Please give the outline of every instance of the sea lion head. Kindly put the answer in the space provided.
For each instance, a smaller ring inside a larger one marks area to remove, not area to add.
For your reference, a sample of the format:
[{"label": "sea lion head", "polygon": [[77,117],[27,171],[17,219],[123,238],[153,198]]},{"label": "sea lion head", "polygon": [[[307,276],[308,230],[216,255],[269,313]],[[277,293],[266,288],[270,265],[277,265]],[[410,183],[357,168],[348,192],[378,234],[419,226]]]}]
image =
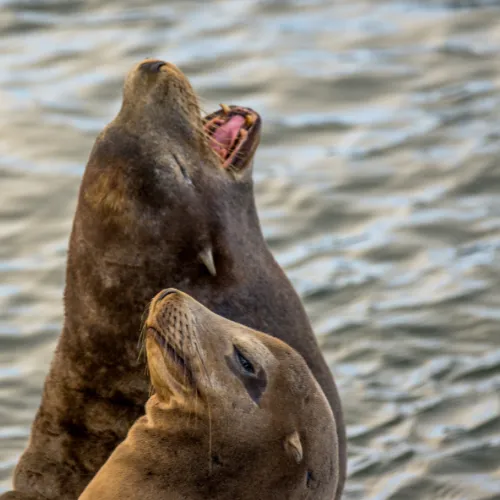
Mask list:
[{"label": "sea lion head", "polygon": [[170,134],[179,140],[198,142],[198,146],[208,155],[206,146],[216,154],[211,159],[218,165],[234,174],[244,170],[252,160],[260,139],[261,118],[253,109],[237,106],[230,106],[222,104],[220,109],[202,119],[197,97],[188,79],[174,64],[156,59],[147,59],[132,68],[125,80],[122,106],[117,119],[123,123],[129,121],[135,128],[140,123],[146,129],[162,134]]},{"label": "sea lion head", "polygon": [[[228,241],[235,238],[221,233],[236,226],[242,235],[258,226],[252,191],[251,169],[254,155],[260,139],[261,121],[259,115],[249,108],[222,105],[221,109],[202,119],[197,97],[185,75],[172,63],[156,59],[147,59],[133,66],[125,80],[122,105],[116,117],[98,136],[88,162],[81,188],[81,210],[86,212],[80,219],[85,240],[101,248],[107,261],[137,266],[154,259],[149,249],[151,242],[157,242],[158,268],[165,269],[173,284],[192,282],[216,273],[213,255],[218,245],[222,253],[230,253]],[[161,255],[178,256],[170,263],[160,260]],[[131,239],[137,251],[130,252]]]},{"label": "sea lion head", "polygon": [[[239,500],[255,498],[332,499],[337,483],[337,439],[333,415],[325,397],[301,356],[286,344],[270,336],[235,323],[213,313],[189,296],[174,289],[167,289],[157,295],[152,302],[145,325],[147,358],[152,383],[156,394],[148,403],[148,412],[155,428],[175,429],[182,433],[189,431],[194,444],[189,464],[177,480],[180,491],[189,498],[231,498]],[[186,447],[185,437],[182,446]]]}]

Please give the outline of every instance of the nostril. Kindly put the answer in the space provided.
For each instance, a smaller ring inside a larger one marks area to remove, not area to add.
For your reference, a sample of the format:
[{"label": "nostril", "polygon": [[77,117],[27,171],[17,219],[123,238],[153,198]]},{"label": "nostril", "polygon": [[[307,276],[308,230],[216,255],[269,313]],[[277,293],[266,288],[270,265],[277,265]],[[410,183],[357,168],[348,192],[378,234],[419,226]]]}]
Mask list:
[{"label": "nostril", "polygon": [[154,73],[158,73],[161,67],[165,65],[167,63],[164,61],[159,60],[156,60],[152,61],[148,61],[141,64],[140,69],[147,72]]},{"label": "nostril", "polygon": [[162,300],[169,295],[177,293],[177,290],[176,290],[172,288],[170,288],[163,290],[160,294],[158,300]]}]

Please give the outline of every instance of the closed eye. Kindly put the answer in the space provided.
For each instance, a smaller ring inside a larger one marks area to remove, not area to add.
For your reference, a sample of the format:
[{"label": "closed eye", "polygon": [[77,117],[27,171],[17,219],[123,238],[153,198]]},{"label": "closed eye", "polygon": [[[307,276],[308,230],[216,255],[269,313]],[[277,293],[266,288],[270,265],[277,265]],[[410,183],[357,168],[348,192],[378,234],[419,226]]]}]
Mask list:
[{"label": "closed eye", "polygon": [[253,365],[241,352],[236,346],[234,346],[234,350],[236,359],[241,367],[242,367],[244,371],[251,375],[255,375],[255,369]]},{"label": "closed eye", "polygon": [[242,383],[249,395],[256,405],[260,406],[260,401],[267,387],[267,376],[265,368],[258,364],[254,365],[242,351],[237,346],[233,344],[233,352],[225,356],[229,368],[233,373]]}]

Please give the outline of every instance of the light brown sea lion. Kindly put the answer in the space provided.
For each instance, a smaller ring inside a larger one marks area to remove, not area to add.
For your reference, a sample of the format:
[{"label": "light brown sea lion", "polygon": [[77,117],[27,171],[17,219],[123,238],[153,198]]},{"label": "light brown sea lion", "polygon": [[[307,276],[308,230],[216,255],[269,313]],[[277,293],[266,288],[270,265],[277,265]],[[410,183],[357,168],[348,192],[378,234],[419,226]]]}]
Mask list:
[{"label": "light brown sea lion", "polygon": [[340,486],[345,473],[345,436],[339,398],[330,372],[322,356],[299,298],[267,248],[261,232],[254,201],[251,171],[261,125],[258,114],[245,108],[226,107],[202,121],[197,100],[188,80],[173,64],[148,59],[134,67],[125,80],[123,104],[116,118],[99,134],[89,158],[82,182],[70,240],[64,297],[65,317],[62,331],[43,391],[42,401],[34,421],[30,441],[14,473],[14,487],[17,493],[52,500],[75,500],[144,410],[148,395],[148,381],[137,351],[137,334],[146,305],[159,290],[171,286],[181,289],[220,315],[282,339],[302,354],[328,398],[336,420],[339,440]]},{"label": "light brown sea lion", "polygon": [[130,499],[155,500],[245,500],[266,499],[289,500],[332,500],[338,482],[337,437],[333,413],[322,391],[303,359],[297,352],[281,341],[218,316],[187,295],[172,288],[158,294],[153,301],[145,324],[147,360],[155,393],[146,404],[146,414],[133,425],[125,441],[119,445],[82,494],[79,500],[119,500]]}]

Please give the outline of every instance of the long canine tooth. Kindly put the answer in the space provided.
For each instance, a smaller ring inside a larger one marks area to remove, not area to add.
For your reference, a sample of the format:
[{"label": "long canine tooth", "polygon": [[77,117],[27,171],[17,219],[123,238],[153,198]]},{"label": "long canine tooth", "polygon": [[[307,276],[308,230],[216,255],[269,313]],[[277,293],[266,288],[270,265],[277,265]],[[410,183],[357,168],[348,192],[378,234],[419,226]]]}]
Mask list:
[{"label": "long canine tooth", "polygon": [[207,247],[199,253],[199,257],[201,261],[205,266],[208,270],[212,276],[216,276],[216,270],[213,257],[212,249],[208,247]]},{"label": "long canine tooth", "polygon": [[221,103],[220,106],[225,115],[229,114],[230,110],[230,107],[228,105]]},{"label": "long canine tooth", "polygon": [[245,116],[245,124],[248,126],[254,125],[255,119],[254,115],[251,115],[249,114]]}]

